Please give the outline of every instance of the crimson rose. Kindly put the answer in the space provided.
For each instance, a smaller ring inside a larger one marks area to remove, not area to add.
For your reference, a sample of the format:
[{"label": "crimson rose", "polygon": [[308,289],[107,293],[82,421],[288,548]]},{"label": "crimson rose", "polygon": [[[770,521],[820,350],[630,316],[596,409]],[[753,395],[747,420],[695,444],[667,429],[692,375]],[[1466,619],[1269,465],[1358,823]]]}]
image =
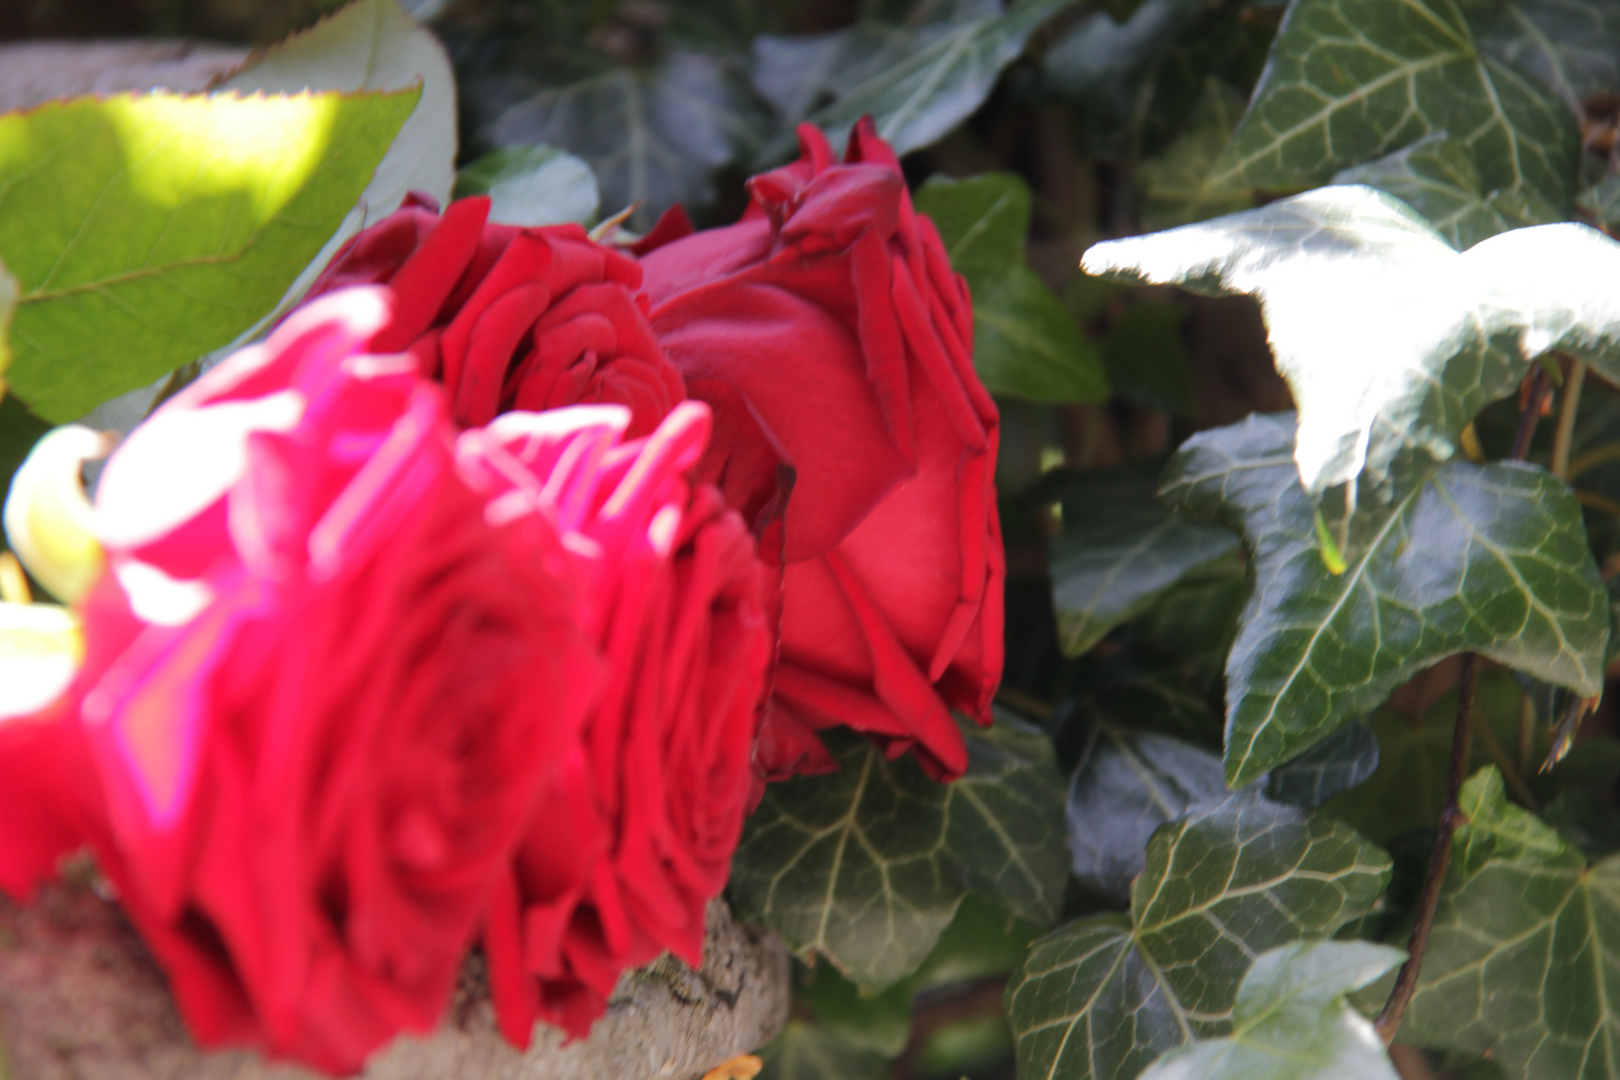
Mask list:
[{"label": "crimson rose", "polygon": [[800,128],[801,160],[750,181],[753,204],[737,224],[665,242],[642,257],[652,324],[662,347],[685,377],[689,394],[712,405],[717,434],[702,472],[720,479],[729,501],[751,514],[770,506],[780,462],[795,473],[785,513],[780,657],[757,759],[772,778],[833,767],[814,730],[842,723],[878,738],[895,753],[914,746],[924,766],[941,778],[966,769],[966,748],[948,710],[959,709],[984,722],[1002,670],[1003,557],[993,483],[999,415],[972,368],[972,307],[966,283],[951,268],[934,224],[914,210],[895,155],[865,120],[854,131],[842,164],[813,125]]},{"label": "crimson rose", "polygon": [[395,295],[395,318],[374,344],[378,352],[409,351],[418,358],[423,375],[441,380],[448,387],[454,418],[464,426],[479,426],[506,410],[538,411],[579,403],[619,403],[632,409],[630,437],[647,435],[685,394],[679,374],[669,365],[652,336],[636,292],[642,271],[627,255],[591,241],[577,224],[526,228],[486,222],[491,200],[480,196],[453,202],[442,217],[430,197],[412,193],[400,210],[348,241],[310,289],[309,300],[338,288],[361,284],[389,284]]}]

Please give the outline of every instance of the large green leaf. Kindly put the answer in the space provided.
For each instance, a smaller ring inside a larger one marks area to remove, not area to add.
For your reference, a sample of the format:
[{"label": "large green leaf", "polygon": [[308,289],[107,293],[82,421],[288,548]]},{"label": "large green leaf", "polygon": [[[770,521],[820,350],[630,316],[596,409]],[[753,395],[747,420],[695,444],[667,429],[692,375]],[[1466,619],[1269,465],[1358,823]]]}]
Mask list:
[{"label": "large green leaf", "polygon": [[457,198],[485,194],[491,198],[490,220],[525,227],[531,227],[569,222],[590,223],[598,214],[600,199],[595,175],[581,159],[551,147],[503,147],[490,152],[463,168],[458,174],[455,192]]},{"label": "large green leaf", "polygon": [[1269,773],[1265,787],[1266,796],[1276,801],[1309,808],[1321,806],[1331,798],[1368,780],[1377,770],[1380,758],[1380,747],[1374,732],[1367,724],[1357,721],[1350,724]]},{"label": "large green leaf", "polygon": [[1067,656],[1080,655],[1095,646],[1113,627],[1139,615],[1185,579],[1228,557],[1240,544],[1232,531],[1179,515],[1156,500],[1152,487],[1129,473],[1088,472],[1077,475],[1067,482],[1063,496],[1065,529],[1051,544],[1050,561],[1054,605],[1062,647]]},{"label": "large green leaf", "polygon": [[884,987],[914,972],[932,950],[969,888],[1041,926],[1056,918],[1068,867],[1062,827],[1063,782],[1045,734],[1003,714],[994,727],[983,731],[964,724],[971,760],[966,776],[949,785],[928,778],[909,756],[890,762],[866,740],[833,734],[834,754],[841,768],[831,776],[799,778],[770,787],[748,824],[733,863],[730,891],[739,915],[773,926],[800,956],[821,955],[859,984]]},{"label": "large green leaf", "polygon": [[1464,142],[1439,132],[1383,158],[1339,172],[1334,178],[1335,184],[1364,184],[1384,191],[1409,204],[1455,247],[1464,250],[1491,236],[1515,228],[1534,225],[1558,215],[1527,203],[1522,192],[1487,191]]},{"label": "large green leaf", "polygon": [[[1348,519],[1344,572],[1330,573],[1318,543],[1312,502],[1297,481],[1291,456],[1294,416],[1277,413],[1195,436],[1171,459],[1162,493],[1177,508],[1242,530],[1256,577],[1227,665],[1226,772],[1234,787],[1291,758],[1383,700],[1398,685],[1441,657],[1470,650],[1589,696],[1600,693],[1608,624],[1607,598],[1585,537],[1578,503],[1564,484],[1537,467],[1511,462],[1479,466],[1460,461],[1411,472],[1382,508],[1361,510]],[[1328,517],[1332,531],[1344,524],[1342,509]]]},{"label": "large green leaf", "polygon": [[1611,228],[1620,224],[1620,173],[1610,173],[1597,183],[1583,191],[1577,198],[1578,205],[1593,216],[1598,222]]},{"label": "large green leaf", "polygon": [[1160,230],[1246,209],[1254,203],[1252,192],[1245,186],[1227,188],[1213,187],[1208,182],[1210,171],[1231,138],[1248,104],[1242,94],[1222,78],[1210,76],[1183,132],[1160,155],[1143,163],[1136,174],[1141,190],[1140,220],[1145,230]]},{"label": "large green leaf", "polygon": [[1340,169],[1383,156],[1439,131],[1462,139],[1488,190],[1518,194],[1562,217],[1569,205],[1580,141],[1573,116],[1561,101],[1529,75],[1478,48],[1456,0],[1298,0],[1290,6],[1248,111],[1213,172],[1210,183],[1219,189],[1241,185],[1290,190],[1322,183]]},{"label": "large green leaf", "polygon": [[71,421],[104,401],[148,383],[228,342],[267,314],[352,208],[418,98],[414,91],[379,94],[326,93],[262,98],[166,94],[74,99],[0,117],[0,252],[20,287],[13,328],[12,389],[41,419]]},{"label": "large green leaf", "polygon": [[1296,453],[1301,478],[1312,495],[1366,473],[1381,490],[1396,460],[1416,450],[1443,461],[1453,453],[1456,436],[1481,408],[1515,390],[1533,359],[1554,349],[1572,353],[1620,379],[1620,295],[1607,284],[1620,277],[1620,244],[1585,226],[1564,224],[1514,230],[1459,253],[1402,202],[1365,186],[1329,186],[1259,208],[1153,235],[1097,244],[1085,253],[1087,272],[1140,283],[1177,284],[1202,293],[1255,295],[1262,304],[1278,368],[1288,382],[1301,414]]},{"label": "large green leaf", "polygon": [[[834,100],[807,115],[839,144],[861,116],[872,115],[880,135],[901,155],[933,143],[971,115],[989,95],[1002,71],[1023,53],[1029,34],[1077,0],[1016,0],[1004,12],[995,0],[961,0],[945,6],[945,18],[921,26],[893,29],[859,25],[838,35],[808,40],[763,37],[755,42],[755,80],[777,101],[809,103],[829,92]],[[790,137],[769,144],[760,161],[775,161],[792,150]],[[794,65],[796,85],[782,80],[783,65]],[[803,107],[787,107],[789,117]]]},{"label": "large green leaf", "polygon": [[1090,401],[1107,397],[1108,385],[1095,350],[1081,334],[1071,314],[1024,261],[1024,242],[1030,222],[1030,194],[1023,181],[1011,173],[991,173],[960,181],[933,177],[916,194],[916,207],[931,217],[939,229],[953,267],[966,278],[973,295],[975,320],[974,364],[983,382],[992,391],[1043,401]]},{"label": "large green leaf", "polygon": [[1467,823],[1456,834],[1456,853],[1434,921],[1417,990],[1399,1033],[1403,1041],[1489,1054],[1508,1076],[1534,1080],[1590,1080],[1620,1076],[1620,858],[1612,857],[1589,868],[1582,854],[1533,816],[1507,802],[1499,773],[1489,767],[1468,780],[1460,803]]},{"label": "large green leaf", "polygon": [[1391,874],[1389,857],[1339,822],[1268,802],[1253,793],[1241,793],[1159,828],[1148,845],[1146,867],[1133,886],[1131,916],[1099,916],[1068,924],[1037,942],[1006,990],[1006,1005],[1016,1035],[1019,1075],[1066,1080],[1109,1080],[1132,1077],[1162,1052],[1195,1040],[1228,1034],[1241,980],[1255,954],[1285,943],[1326,938],[1346,922],[1369,912]]},{"label": "large green leaf", "polygon": [[1204,1040],[1169,1052],[1141,1074],[1142,1080],[1400,1080],[1372,1025],[1349,1006],[1346,996],[1399,965],[1406,956],[1400,950],[1359,941],[1294,943],[1260,954],[1242,981],[1233,1013],[1232,1034],[1218,1039]]},{"label": "large green leaf", "polygon": [[773,1041],[759,1052],[763,1062],[760,1080],[885,1080],[890,1074],[889,1060],[882,1055],[853,1045],[828,1028],[805,1020],[791,1019]]},{"label": "large green leaf", "polygon": [[1533,72],[1566,103],[1577,109],[1588,98],[1601,93],[1620,90],[1620,3],[1615,0],[1463,0],[1463,8],[1481,50]]},{"label": "large green leaf", "polygon": [[7,398],[8,386],[6,372],[11,359],[10,333],[18,292],[18,283],[0,262],[0,400]]}]

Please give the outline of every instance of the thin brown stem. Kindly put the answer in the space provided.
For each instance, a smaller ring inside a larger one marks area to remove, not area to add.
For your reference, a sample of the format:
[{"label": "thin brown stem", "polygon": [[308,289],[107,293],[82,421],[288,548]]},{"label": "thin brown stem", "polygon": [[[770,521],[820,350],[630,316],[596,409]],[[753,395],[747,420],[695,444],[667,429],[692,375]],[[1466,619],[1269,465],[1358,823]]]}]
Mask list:
[{"label": "thin brown stem", "polygon": [[1529,769],[1534,750],[1534,739],[1537,716],[1534,702],[1528,693],[1521,693],[1520,711],[1518,721],[1518,757],[1517,766],[1521,773]]},{"label": "thin brown stem", "polygon": [[1572,359],[1565,379],[1551,457],[1551,472],[1562,479],[1567,479],[1574,428],[1587,368],[1583,361]]},{"label": "thin brown stem", "polygon": [[1478,680],[1478,659],[1472,654],[1464,654],[1457,711],[1454,727],[1445,806],[1417,907],[1416,918],[1407,943],[1408,959],[1399,970],[1392,993],[1374,1024],[1385,1046],[1392,1042],[1416,988],[1423,958],[1451,857],[1454,829],[1463,822],[1458,801],[1468,762],[1471,725]]},{"label": "thin brown stem", "polygon": [[1514,441],[1510,455],[1512,460],[1522,460],[1527,457],[1535,429],[1539,420],[1547,396],[1551,389],[1550,380],[1545,368],[1538,366],[1533,377],[1529,394]]}]

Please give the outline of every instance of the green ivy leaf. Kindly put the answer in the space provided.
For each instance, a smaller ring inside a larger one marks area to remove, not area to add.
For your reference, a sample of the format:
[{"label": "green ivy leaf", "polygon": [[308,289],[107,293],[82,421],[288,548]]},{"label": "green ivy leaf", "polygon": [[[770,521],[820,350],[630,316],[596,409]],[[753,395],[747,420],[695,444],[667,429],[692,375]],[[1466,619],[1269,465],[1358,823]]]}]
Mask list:
[{"label": "green ivy leaf", "polygon": [[1246,209],[1253,206],[1254,198],[1248,187],[1216,188],[1207,183],[1212,167],[1230,140],[1246,108],[1248,100],[1228,82],[1215,76],[1208,79],[1187,124],[1186,130],[1158,156],[1143,163],[1136,174],[1141,193],[1140,217],[1143,228],[1150,231],[1186,224]]},{"label": "green ivy leaf", "polygon": [[746,156],[757,140],[761,118],[722,60],[698,52],[675,49],[656,65],[645,69],[619,67],[561,87],[548,88],[507,108],[488,128],[487,137],[497,145],[552,145],[579,156],[594,170],[604,204],[612,208],[636,206],[630,222],[638,229],[647,229],[665,209],[678,202],[705,206],[714,199],[713,174],[721,167]]},{"label": "green ivy leaf", "polygon": [[1195,1040],[1228,1034],[1240,982],[1254,955],[1281,944],[1328,937],[1341,925],[1368,912],[1389,881],[1390,858],[1341,823],[1268,802],[1254,793],[1240,793],[1159,828],[1148,845],[1145,869],[1132,888],[1132,915],[1094,917],[1068,924],[1037,942],[1006,990],[1007,1013],[1017,1038],[1018,1074],[1066,1080],[1108,1080],[1135,1075],[1162,1052]]},{"label": "green ivy leaf", "polygon": [[1485,405],[1514,391],[1534,359],[1556,349],[1571,353],[1620,379],[1620,301],[1607,283],[1620,278],[1620,245],[1588,226],[1564,224],[1514,230],[1459,253],[1402,202],[1365,186],[1329,186],[1249,211],[1152,235],[1097,244],[1084,254],[1087,272],[1138,283],[1175,284],[1203,293],[1256,295],[1263,308],[1278,369],[1288,382],[1301,414],[1295,455],[1301,478],[1313,496],[1366,473],[1380,494],[1397,460],[1419,451],[1442,461],[1451,456],[1458,433]]},{"label": "green ivy leaf", "polygon": [[1371,728],[1363,722],[1353,722],[1268,774],[1265,789],[1267,796],[1275,801],[1308,808],[1317,808],[1334,796],[1367,781],[1377,770],[1379,762],[1379,743]]},{"label": "green ivy leaf", "polygon": [[17,282],[6,269],[3,263],[0,263],[0,402],[8,397],[8,383],[5,377],[11,360],[10,334],[19,289]]},{"label": "green ivy leaf", "polygon": [[1430,225],[1458,249],[1466,249],[1483,240],[1504,231],[1557,219],[1560,215],[1551,208],[1535,204],[1522,192],[1487,191],[1464,142],[1437,132],[1377,161],[1340,171],[1333,179],[1335,184],[1362,184],[1377,188],[1404,201],[1426,219]]},{"label": "green ivy leaf", "polygon": [[595,176],[588,165],[579,158],[549,146],[501,147],[477,159],[458,173],[455,194],[457,198],[487,194],[491,199],[490,219],[512,225],[530,227],[571,222],[587,224],[597,216],[600,200]]},{"label": "green ivy leaf", "polygon": [[1596,94],[1620,90],[1620,1],[1604,0],[1463,0],[1463,8],[1481,50],[1533,73],[1564,102],[1578,111],[1583,101]]},{"label": "green ivy leaf", "polygon": [[11,388],[41,419],[63,423],[126,391],[136,389],[228,342],[262,318],[321,248],[358,198],[419,96],[410,91],[386,94],[319,94],[251,99],[166,94],[72,99],[0,117],[0,250],[20,289],[12,330]]},{"label": "green ivy leaf", "polygon": [[1227,664],[1226,772],[1229,785],[1238,786],[1285,762],[1384,699],[1389,692],[1436,659],[1469,650],[1592,697],[1600,692],[1608,621],[1607,598],[1585,538],[1579,507],[1566,485],[1539,468],[1512,462],[1478,466],[1461,461],[1411,472],[1383,508],[1359,511],[1349,520],[1348,569],[1335,576],[1324,567],[1314,534],[1315,508],[1296,480],[1292,458],[1294,416],[1276,413],[1192,437],[1173,458],[1165,474],[1163,497],[1189,515],[1208,517],[1242,530],[1253,561],[1255,583]]},{"label": "green ivy leaf", "polygon": [[[918,27],[886,30],[875,27],[856,27],[840,35],[807,43],[762,36],[755,44],[755,79],[783,64],[784,53],[795,45],[811,50],[801,54],[799,87],[785,92],[770,73],[763,76],[771,97],[808,103],[829,90],[834,100],[807,116],[839,146],[860,117],[871,114],[880,133],[900,156],[935,142],[977,110],[990,93],[1002,71],[1022,54],[1029,35],[1077,0],[1016,0],[1004,12],[994,0],[967,0],[946,6],[946,18]],[[762,164],[779,160],[792,152],[792,137],[785,136],[768,145],[757,160]]]},{"label": "green ivy leaf", "polygon": [[1086,472],[1071,477],[1064,490],[1065,530],[1051,542],[1050,561],[1054,605],[1063,652],[1073,657],[1092,649],[1114,627],[1141,614],[1188,577],[1230,556],[1240,544],[1231,531],[1179,515],[1156,500],[1152,488],[1128,473]]},{"label": "green ivy leaf", "polygon": [[854,1046],[826,1027],[804,1020],[790,1019],[779,1035],[759,1053],[763,1063],[760,1080],[886,1080],[890,1074],[890,1061],[880,1054]]},{"label": "green ivy leaf", "polygon": [[869,741],[835,732],[829,738],[840,771],[829,776],[799,778],[771,786],[748,823],[732,865],[731,896],[741,916],[773,926],[802,958],[818,953],[858,983],[879,988],[917,971],[951,920],[965,892],[971,888],[1037,925],[1049,925],[1059,911],[1068,861],[1062,838],[1063,781],[1045,733],[1000,713],[995,726],[983,731],[963,722],[971,760],[966,776],[949,785],[928,778],[909,756],[890,762]]},{"label": "green ivy leaf", "polygon": [[1620,173],[1611,173],[1594,185],[1581,192],[1577,198],[1577,204],[1601,224],[1612,227],[1620,223]]},{"label": "green ivy leaf", "polygon": [[1583,856],[1533,816],[1506,801],[1500,774],[1488,767],[1465,784],[1461,805],[1468,823],[1457,831],[1456,853],[1434,921],[1418,986],[1399,1033],[1404,1041],[1488,1054],[1510,1076],[1534,1080],[1610,1078],[1620,1071],[1620,896],[1620,858],[1608,858],[1589,868]]},{"label": "green ivy leaf", "polygon": [[916,206],[937,225],[953,267],[967,279],[974,301],[975,327],[974,364],[981,378],[991,391],[1042,401],[1092,401],[1108,397],[1108,386],[1095,350],[1083,337],[1068,310],[1025,263],[1024,242],[1030,222],[1030,194],[1021,178],[1007,173],[991,173],[960,181],[932,178],[916,192]]},{"label": "green ivy leaf", "polygon": [[1401,964],[1406,956],[1401,950],[1364,942],[1302,942],[1281,946],[1257,957],[1238,990],[1230,1036],[1197,1042],[1168,1052],[1140,1075],[1145,1080],[1400,1080],[1372,1025],[1349,1006],[1346,996]]},{"label": "green ivy leaf", "polygon": [[1249,186],[1289,189],[1321,184],[1342,168],[1384,156],[1434,133],[1447,132],[1463,141],[1488,190],[1525,195],[1528,203],[1550,207],[1562,217],[1572,196],[1579,138],[1574,119],[1563,103],[1522,71],[1480,50],[1456,0],[1297,0],[1288,10],[1247,113],[1209,180],[1217,188]]},{"label": "green ivy leaf", "polygon": [[1152,733],[1132,733],[1112,727],[1098,727],[1070,783],[1067,811],[1073,874],[1095,895],[1121,904],[1128,902],[1132,880],[1144,870],[1146,845],[1159,826],[1180,817],[1197,804],[1225,800],[1227,792],[1220,755],[1178,739]]}]

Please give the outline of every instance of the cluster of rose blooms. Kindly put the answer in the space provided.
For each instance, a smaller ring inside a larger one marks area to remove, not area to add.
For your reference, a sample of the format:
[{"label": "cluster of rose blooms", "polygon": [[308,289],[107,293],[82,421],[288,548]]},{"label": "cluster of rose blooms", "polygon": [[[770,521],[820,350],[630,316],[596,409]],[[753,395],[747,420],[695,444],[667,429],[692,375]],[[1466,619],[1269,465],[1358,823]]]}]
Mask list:
[{"label": "cluster of rose blooms", "polygon": [[835,767],[817,731],[847,724],[948,781],[968,764],[952,709],[984,720],[1002,665],[1002,553],[993,486],[998,413],[971,368],[971,301],[931,222],[914,211],[893,152],[863,123],[840,163],[814,128],[802,132],[802,160],[750,181],[751,206],[736,225],[696,233],[677,210],[628,251],[594,242],[577,226],[518,228],[487,222],[488,200],[462,199],[442,213],[420,197],[349,243],[281,326],[168,401],[118,447],[98,484],[94,520],[107,568],[77,606],[86,654],[70,690],[38,714],[0,724],[0,890],[24,899],[57,873],[63,855],[86,850],[166,973],[189,1028],[203,1044],[244,1044],[335,1072],[352,1071],[391,1037],[438,1023],[469,949],[482,949],[502,1031],[523,1046],[538,1019],[584,1036],[623,971],[666,952],[698,962],[707,902],[722,891],[744,819],[768,781]]}]

